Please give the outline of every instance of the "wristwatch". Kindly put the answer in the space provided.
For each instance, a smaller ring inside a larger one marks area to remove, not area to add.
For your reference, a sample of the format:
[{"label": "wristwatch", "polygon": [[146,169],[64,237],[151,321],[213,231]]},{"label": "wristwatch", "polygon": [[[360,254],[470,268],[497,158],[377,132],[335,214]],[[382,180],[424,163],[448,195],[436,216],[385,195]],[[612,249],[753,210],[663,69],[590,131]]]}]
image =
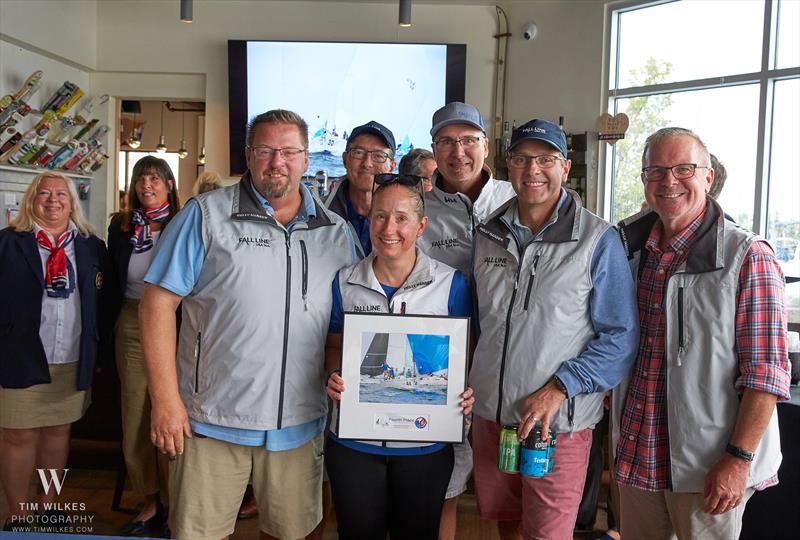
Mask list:
[{"label": "wristwatch", "polygon": [[733,456],[748,462],[753,462],[755,455],[753,452],[749,452],[741,448],[728,443],[726,447],[726,452]]},{"label": "wristwatch", "polygon": [[552,379],[557,389],[563,393],[566,398],[569,398],[568,392],[566,387],[562,381],[561,380],[561,379],[554,375],[553,379]]}]

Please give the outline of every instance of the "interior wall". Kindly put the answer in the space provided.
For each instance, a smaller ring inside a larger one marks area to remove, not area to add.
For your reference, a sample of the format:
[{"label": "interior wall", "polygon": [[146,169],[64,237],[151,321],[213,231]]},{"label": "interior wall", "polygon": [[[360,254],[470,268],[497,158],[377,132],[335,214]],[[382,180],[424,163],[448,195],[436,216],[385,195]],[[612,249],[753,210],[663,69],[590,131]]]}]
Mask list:
[{"label": "interior wall", "polygon": [[[415,3],[412,11],[413,27],[402,30],[397,24],[397,3],[274,1],[208,0],[194,2],[194,23],[180,23],[177,2],[145,1],[100,1],[97,6],[97,55],[98,82],[97,91],[107,88],[120,78],[125,77],[127,96],[190,97],[158,95],[159,89],[146,77],[130,77],[130,73],[149,73],[205,76],[206,119],[206,145],[208,169],[228,173],[227,39],[266,39],[399,42],[439,42],[466,43],[468,52],[466,90],[466,99],[479,107],[487,117],[491,114],[493,99],[495,8],[487,5],[428,5]],[[392,70],[391,59],[385,65],[376,69],[375,78],[379,84],[381,69]],[[181,88],[172,88],[171,92],[180,94]],[[187,94],[194,89],[187,86]]]},{"label": "interior wall", "polygon": [[[190,153],[180,161],[180,169],[178,173],[180,199],[184,202],[191,197],[192,189],[199,170],[197,165],[198,147],[198,118],[200,114],[196,112],[172,112],[164,106],[164,130],[165,142],[169,152],[176,152],[180,146],[182,131],[182,114],[186,120],[183,129],[186,142],[186,148]],[[161,131],[161,101],[140,101],[143,113],[135,115],[137,123],[146,122],[140,147],[135,150],[139,152],[154,152],[158,144]],[[133,116],[126,114],[124,125],[128,127]],[[120,135],[123,140],[130,135],[130,130],[124,130]]]}]

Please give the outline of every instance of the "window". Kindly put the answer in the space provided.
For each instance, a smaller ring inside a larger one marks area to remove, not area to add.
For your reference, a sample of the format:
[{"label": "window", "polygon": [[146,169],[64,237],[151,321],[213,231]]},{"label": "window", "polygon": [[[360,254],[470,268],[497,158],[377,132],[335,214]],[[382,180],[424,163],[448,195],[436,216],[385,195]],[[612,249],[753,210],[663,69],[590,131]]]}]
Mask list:
[{"label": "window", "polygon": [[[792,0],[686,0],[668,2],[633,2],[611,12],[609,59],[609,113],[626,112],[631,123],[625,139],[619,141],[606,153],[607,184],[605,196],[606,216],[614,223],[638,211],[645,199],[640,178],[641,156],[646,136],[664,126],[681,126],[695,131],[727,169],[728,177],[719,199],[723,209],[741,225],[764,235],[771,241],[786,275],[800,277],[800,184],[797,179],[800,168],[800,38],[800,2]],[[800,322],[800,283],[787,285],[787,301],[791,322]]]},{"label": "window", "polygon": [[176,186],[179,186],[179,171],[180,159],[177,152],[164,152],[166,153],[152,152],[120,151],[118,161],[118,189],[122,191],[127,191],[134,166],[138,160],[146,156],[154,156],[165,160],[172,171],[176,181]]}]

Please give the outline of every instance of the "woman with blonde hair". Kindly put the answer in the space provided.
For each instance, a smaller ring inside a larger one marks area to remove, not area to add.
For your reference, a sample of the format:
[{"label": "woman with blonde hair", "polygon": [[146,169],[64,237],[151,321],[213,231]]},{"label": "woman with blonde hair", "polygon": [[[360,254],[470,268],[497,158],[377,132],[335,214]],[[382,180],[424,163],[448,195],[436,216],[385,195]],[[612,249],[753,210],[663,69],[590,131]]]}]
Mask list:
[{"label": "woman with blonde hair", "polygon": [[162,503],[167,503],[167,466],[166,457],[158,453],[150,439],[150,402],[147,389],[144,361],[141,347],[138,308],[144,285],[143,279],[154,254],[154,249],[164,228],[180,209],[177,183],[173,173],[165,160],[152,156],[145,156],[134,165],[128,193],[129,209],[113,214],[108,233],[109,251],[115,272],[113,321],[115,320],[115,354],[122,392],[121,397],[123,440],[123,453],[132,487],[144,500],[144,504],[136,517],[122,528],[122,534],[138,534],[163,525],[165,514]]},{"label": "woman with blonde hair", "polygon": [[[99,341],[109,333],[100,328],[106,320],[104,279],[110,266],[106,249],[102,241],[94,235],[82,211],[76,189],[71,180],[56,172],[46,172],[36,176],[24,194],[19,214],[0,235],[0,313],[0,477],[10,514],[2,530],[29,530],[27,498],[28,488],[34,468],[53,471],[62,481],[68,454],[71,424],[82,417],[90,403],[90,388],[97,359],[106,349]],[[53,489],[41,495],[40,503],[53,503],[57,490]]]},{"label": "woman with blonde hair", "polygon": [[204,171],[198,176],[193,189],[194,195],[198,195],[204,193],[218,189],[223,187],[221,177],[218,172]]}]

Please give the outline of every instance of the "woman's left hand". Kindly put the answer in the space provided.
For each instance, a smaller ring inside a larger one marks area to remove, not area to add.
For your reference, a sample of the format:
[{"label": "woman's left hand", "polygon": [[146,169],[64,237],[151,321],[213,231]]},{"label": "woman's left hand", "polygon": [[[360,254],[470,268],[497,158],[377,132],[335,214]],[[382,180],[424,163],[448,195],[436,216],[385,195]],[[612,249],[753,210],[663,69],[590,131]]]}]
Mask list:
[{"label": "woman's left hand", "polygon": [[472,410],[475,400],[473,396],[473,390],[471,387],[467,387],[465,391],[461,395],[461,404],[464,416],[471,414]]}]

